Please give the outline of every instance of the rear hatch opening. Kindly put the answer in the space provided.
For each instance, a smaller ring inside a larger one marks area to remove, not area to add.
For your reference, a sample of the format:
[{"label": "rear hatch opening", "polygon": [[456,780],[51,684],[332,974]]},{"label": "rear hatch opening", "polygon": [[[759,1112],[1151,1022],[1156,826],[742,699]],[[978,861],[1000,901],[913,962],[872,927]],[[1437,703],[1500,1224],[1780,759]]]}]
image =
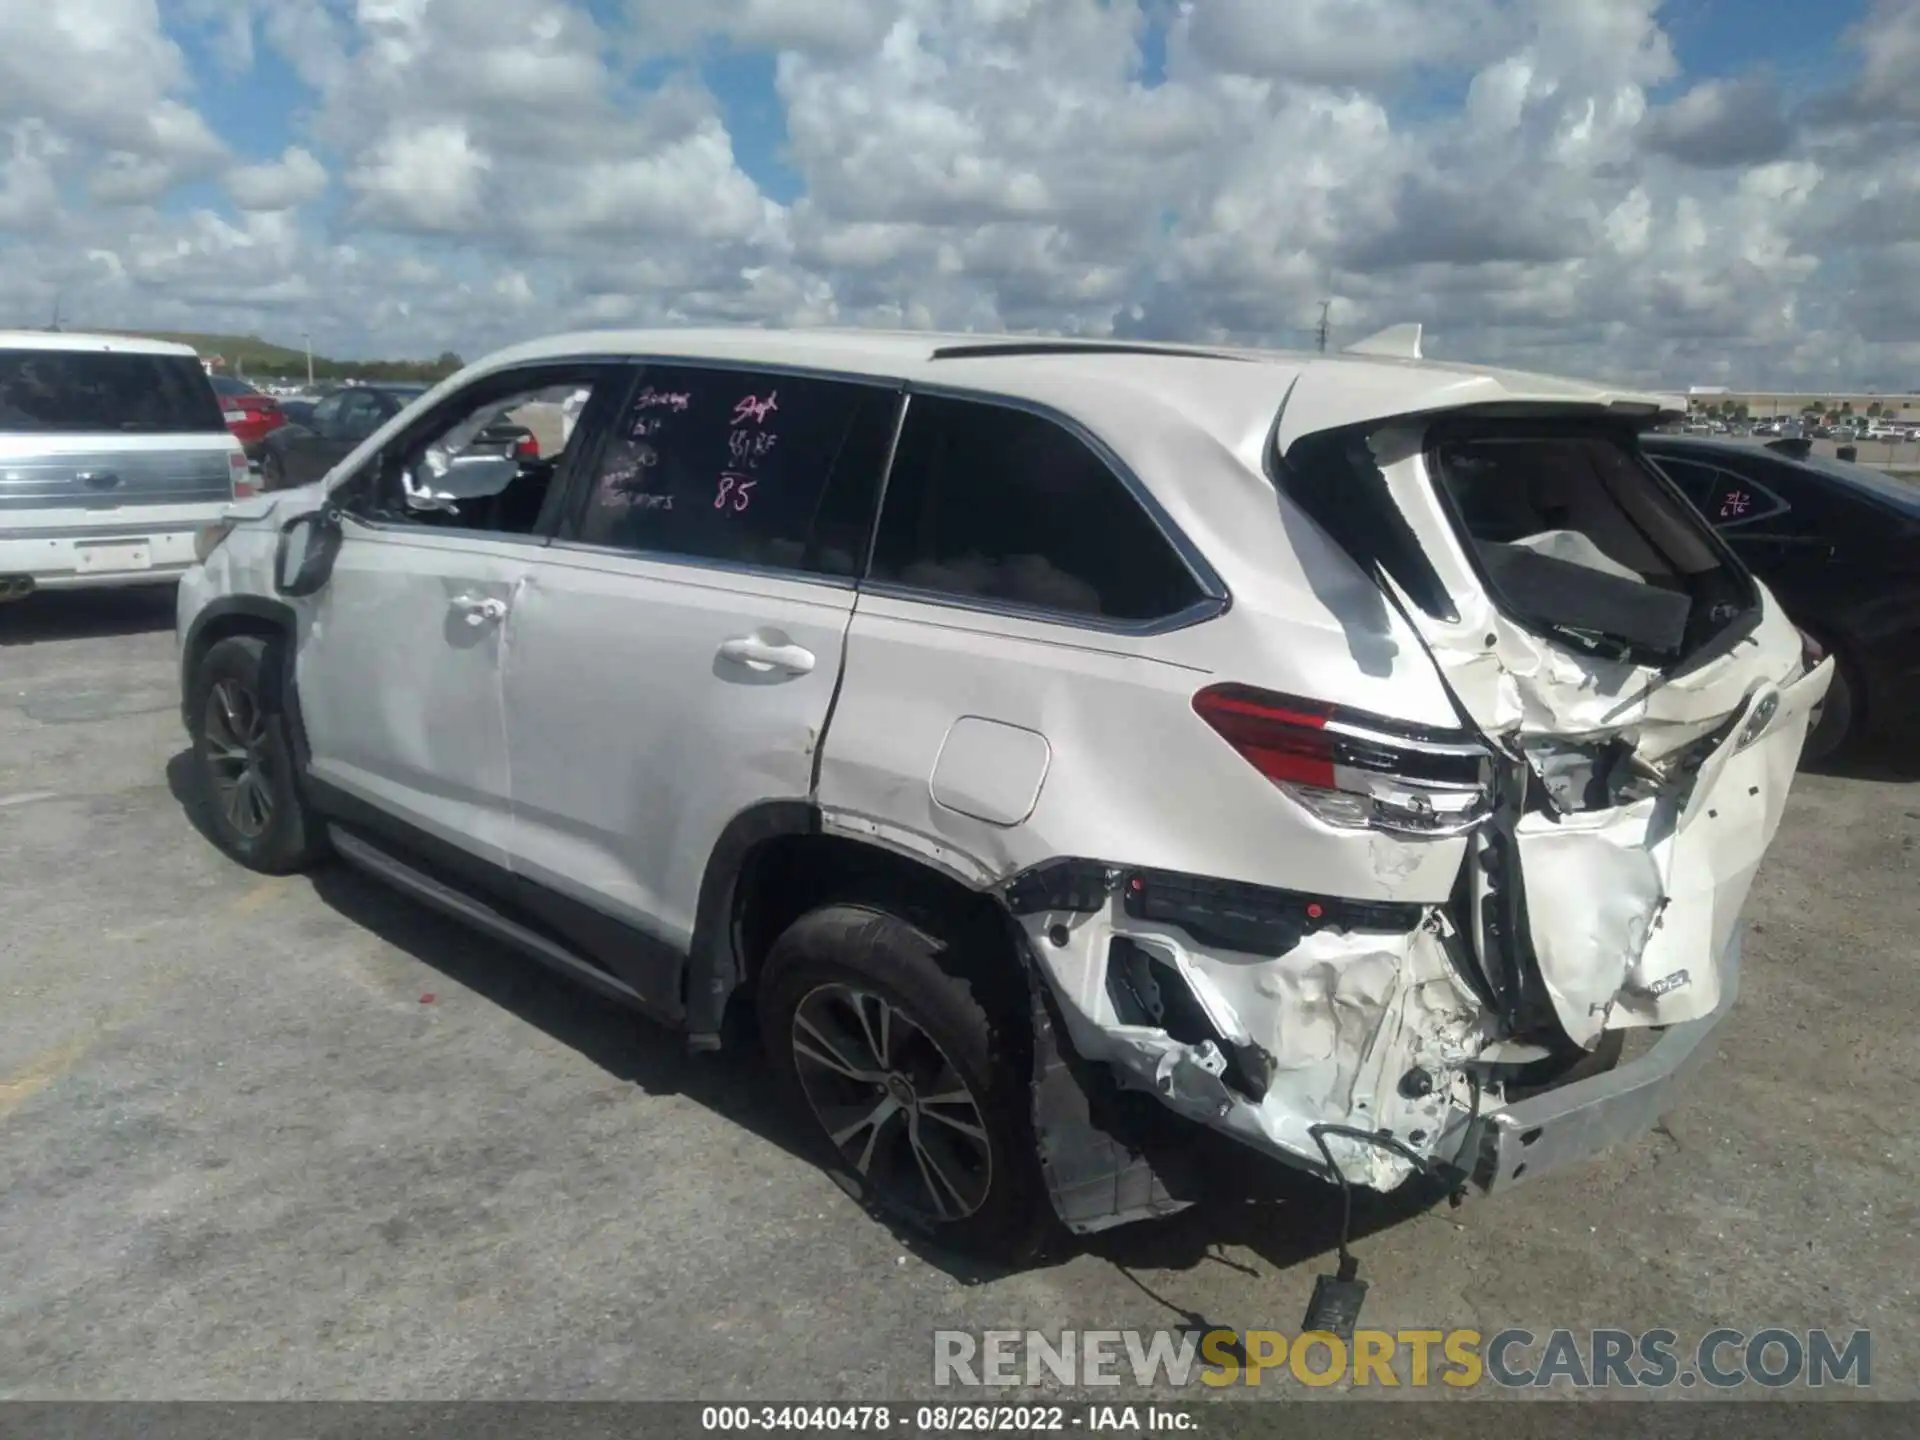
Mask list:
[{"label": "rear hatch opening", "polygon": [[1640,453],[1634,427],[1602,412],[1578,409],[1522,415],[1457,412],[1304,436],[1273,460],[1274,478],[1377,582],[1420,634],[1461,712],[1496,752],[1496,802],[1468,845],[1452,917],[1469,939],[1506,1035],[1569,1057],[1596,1050],[1610,1029],[1675,1024],[1710,1012],[1720,996],[1719,969],[1757,864],[1775,832],[1811,708],[1824,692],[1830,666],[1805,675],[1798,633],[1689,503]]},{"label": "rear hatch opening", "polygon": [[1668,481],[1639,455],[1630,435],[1610,429],[1514,422],[1455,422],[1430,431],[1426,459],[1436,490],[1488,595],[1509,618],[1580,653],[1671,672],[1711,645],[1718,652],[1734,632],[1749,634],[1759,619],[1759,596],[1753,581]]}]

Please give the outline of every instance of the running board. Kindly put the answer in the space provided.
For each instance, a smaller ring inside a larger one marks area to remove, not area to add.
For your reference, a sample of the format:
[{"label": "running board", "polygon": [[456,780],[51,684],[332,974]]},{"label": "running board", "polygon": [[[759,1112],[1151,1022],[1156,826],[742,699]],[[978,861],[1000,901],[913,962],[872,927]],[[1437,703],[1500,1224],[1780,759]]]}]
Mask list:
[{"label": "running board", "polygon": [[604,996],[652,1013],[652,1008],[641,993],[550,940],[505,917],[480,900],[424,874],[337,825],[330,825],[327,832],[338,855],[355,867],[437,909],[523,951],[553,969],[583,983]]}]

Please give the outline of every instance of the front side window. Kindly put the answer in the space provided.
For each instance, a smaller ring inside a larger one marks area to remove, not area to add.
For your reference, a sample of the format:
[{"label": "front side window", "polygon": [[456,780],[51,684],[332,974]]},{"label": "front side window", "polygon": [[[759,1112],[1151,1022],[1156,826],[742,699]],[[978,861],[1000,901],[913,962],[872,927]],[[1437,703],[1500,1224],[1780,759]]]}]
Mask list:
[{"label": "front side window", "polygon": [[990,601],[1116,622],[1138,622],[1170,617],[1203,597],[1198,583],[1153,520],[1105,461],[1079,437],[1052,419],[1007,406],[939,396],[916,396],[910,401],[888,483],[870,578],[954,598]]},{"label": "front side window", "polygon": [[[564,414],[569,400],[582,407],[594,388],[591,377],[541,375],[493,377],[463,395],[453,396],[374,459],[348,501],[349,511],[374,522],[514,534],[533,533],[567,452],[574,422]],[[378,396],[362,395],[342,398],[345,424],[352,423],[354,401],[365,399],[387,414]]]},{"label": "front side window", "polygon": [[616,420],[579,519],[563,536],[591,546],[851,578],[862,562],[898,398],[896,392],[878,385],[732,369],[648,366],[624,414]]},{"label": "front side window", "polygon": [[90,351],[40,350],[0,350],[0,431],[44,433],[98,433],[226,434],[226,423],[209,380],[196,359],[189,356]]}]

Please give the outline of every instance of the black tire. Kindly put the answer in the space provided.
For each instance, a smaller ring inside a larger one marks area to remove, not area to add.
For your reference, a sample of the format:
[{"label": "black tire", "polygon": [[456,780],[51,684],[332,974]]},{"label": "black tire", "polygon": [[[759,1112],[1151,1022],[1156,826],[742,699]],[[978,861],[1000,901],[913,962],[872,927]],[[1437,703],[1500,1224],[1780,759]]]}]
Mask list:
[{"label": "black tire", "polygon": [[1804,741],[1801,759],[1804,764],[1818,763],[1841,752],[1854,737],[1856,713],[1855,691],[1846,662],[1829,648],[1827,653],[1834,656],[1834,668],[1828,690],[1821,704],[1816,709]]},{"label": "black tire", "polygon": [[[1013,1263],[1032,1258],[1051,1229],[1031,1126],[1026,1053],[1012,999],[996,996],[992,976],[972,973],[964,955],[932,926],[868,904],[835,903],[804,914],[776,940],[764,965],[757,1008],[763,1040],[780,1083],[846,1187],[871,1208],[921,1231],[946,1247]],[[855,1010],[875,1019],[875,1002],[892,1007],[887,1073],[906,1082],[912,1108],[903,1108],[897,1089],[852,1079],[819,1062],[824,1049],[860,1068],[875,1055],[853,1027]],[[852,1118],[892,1093],[895,1108],[885,1119],[837,1145],[823,1111]],[[934,1102],[934,1094],[953,1095],[950,1074],[962,1082],[970,1103]],[[864,1150],[869,1163],[863,1170],[854,1151]],[[978,1119],[979,1140],[965,1132]]]},{"label": "black tire", "polygon": [[251,634],[216,641],[199,661],[188,685],[187,712],[193,744],[192,770],[205,823],[222,850],[242,864],[262,873],[285,874],[308,868],[325,854],[324,829],[300,793],[288,723],[281,700],[281,667],[276,643]]}]

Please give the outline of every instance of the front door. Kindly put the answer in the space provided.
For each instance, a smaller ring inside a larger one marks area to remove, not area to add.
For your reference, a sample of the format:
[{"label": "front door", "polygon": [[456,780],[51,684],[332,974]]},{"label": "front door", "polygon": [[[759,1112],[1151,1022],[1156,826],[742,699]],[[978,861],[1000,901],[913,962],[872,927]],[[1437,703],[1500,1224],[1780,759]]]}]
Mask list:
[{"label": "front door", "polygon": [[330,581],[318,594],[296,658],[296,676],[310,752],[310,775],[401,822],[504,867],[506,859],[508,777],[501,689],[501,647],[505,624],[531,563],[533,548],[522,541],[434,533],[376,524],[348,512]]},{"label": "front door", "polygon": [[523,462],[502,491],[453,499],[435,490],[435,479],[502,405],[536,404],[561,382],[571,391],[592,368],[546,367],[484,378],[440,404],[381,449],[332,493],[342,513],[342,541],[327,583],[309,600],[296,657],[296,679],[309,750],[309,773],[354,813],[476,856],[505,874],[508,862],[509,774],[502,690],[502,665],[510,619],[544,545],[546,512],[561,498],[556,477],[568,460],[564,450]]},{"label": "front door", "polygon": [[661,943],[607,954],[623,977],[663,1011],[678,1012],[677,962],[689,947],[702,878],[719,836],[735,816],[760,802],[809,798],[816,754],[828,722],[897,397],[884,387],[724,368],[647,367],[561,522],[555,541],[516,600],[509,625],[506,695],[517,873],[583,908],[582,930],[605,918]]}]

